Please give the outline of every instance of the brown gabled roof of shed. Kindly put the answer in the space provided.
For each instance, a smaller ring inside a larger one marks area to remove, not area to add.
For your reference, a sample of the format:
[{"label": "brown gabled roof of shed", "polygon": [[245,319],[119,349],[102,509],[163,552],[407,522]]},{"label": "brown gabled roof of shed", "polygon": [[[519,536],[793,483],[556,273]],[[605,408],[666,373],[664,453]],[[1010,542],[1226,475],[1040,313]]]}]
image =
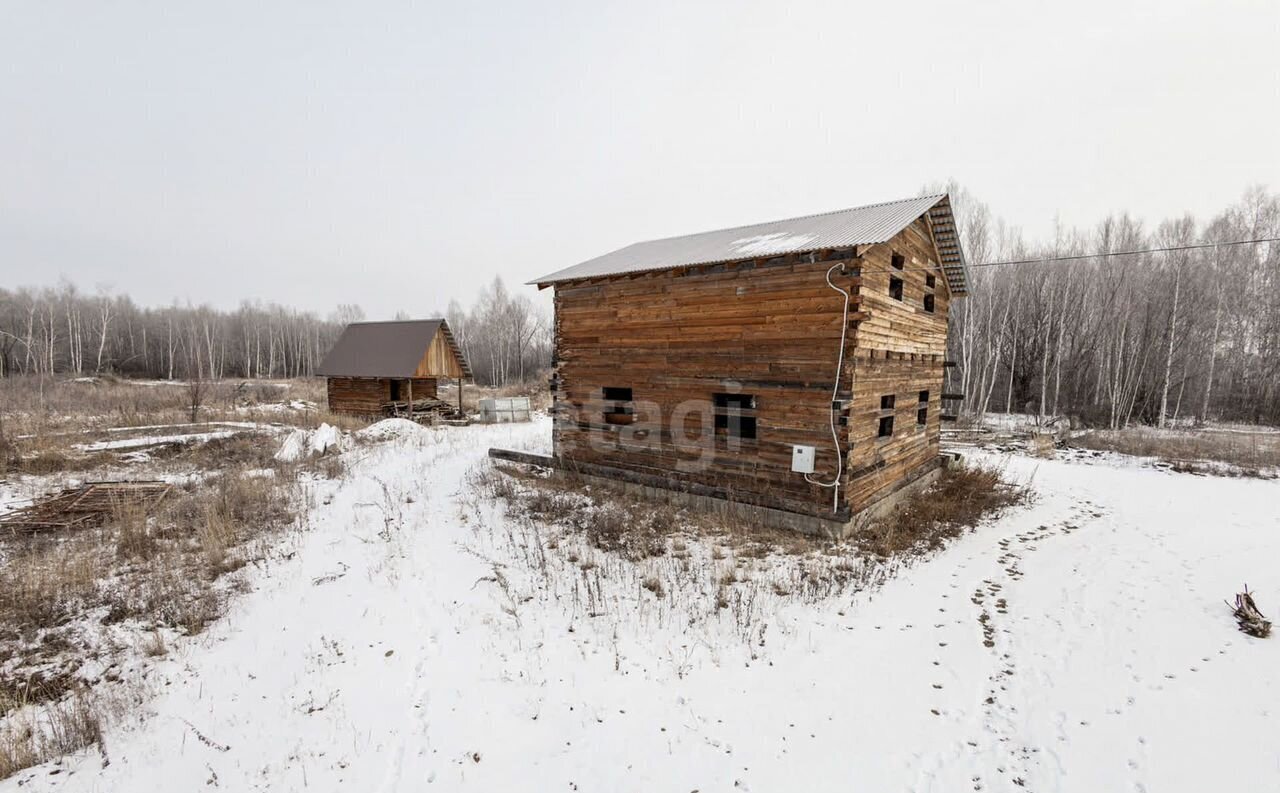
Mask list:
[{"label": "brown gabled roof of shed", "polygon": [[324,376],[412,378],[437,335],[442,334],[468,380],[472,375],[469,364],[443,318],[422,320],[350,323],[344,330],[318,368],[316,373]]}]

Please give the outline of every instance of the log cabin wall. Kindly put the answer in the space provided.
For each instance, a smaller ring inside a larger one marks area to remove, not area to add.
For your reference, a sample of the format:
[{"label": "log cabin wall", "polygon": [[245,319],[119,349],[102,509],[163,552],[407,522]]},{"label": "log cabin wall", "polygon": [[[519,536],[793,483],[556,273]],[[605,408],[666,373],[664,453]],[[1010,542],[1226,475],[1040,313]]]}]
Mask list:
[{"label": "log cabin wall", "polygon": [[[422,378],[416,377],[412,379],[412,393],[415,400],[430,398],[434,399],[438,397],[437,386],[438,382],[437,378]],[[404,393],[402,388],[402,398],[405,398]]]},{"label": "log cabin wall", "polygon": [[[815,446],[817,477],[829,479],[836,465],[829,423],[831,393],[841,334],[843,297],[828,286],[824,277],[834,260],[807,262],[805,256],[768,264],[718,265],[686,273],[671,270],[623,278],[557,284],[555,295],[554,441],[556,454],[565,459],[660,475],[725,489],[731,494],[752,494],[754,502],[826,517],[832,513],[832,494],[791,471],[792,443]],[[711,433],[716,394],[733,393],[755,398],[743,414],[756,420],[756,438],[738,440],[736,450],[725,436],[716,437],[713,451],[692,441],[677,445],[678,437],[695,440],[705,427]],[[847,289],[857,278],[837,275],[835,281]]]},{"label": "log cabin wall", "polygon": [[[870,247],[864,252],[860,295],[862,308],[869,316],[859,324],[852,361],[853,397],[849,418],[850,442],[847,467],[846,502],[854,513],[903,484],[914,471],[937,460],[941,433],[941,394],[943,389],[949,295],[927,219],[920,218],[887,243]],[[880,438],[881,418],[892,417],[892,434]],[[893,408],[882,408],[882,399],[893,396]],[[894,268],[894,254],[901,256],[902,271]],[[891,279],[901,280],[901,301]],[[926,408],[924,425],[918,423],[920,408]],[[926,295],[932,295],[932,312],[926,310]],[[927,402],[919,401],[927,392]]]},{"label": "log cabin wall", "polygon": [[[391,400],[392,378],[338,377],[328,377],[327,382],[327,400],[329,410],[336,413],[344,413],[374,417],[384,416],[383,406]],[[412,378],[413,393],[414,399],[437,398],[437,382],[435,378]],[[407,399],[407,379],[398,379],[401,384],[400,399]]]},{"label": "log cabin wall", "polygon": [[[815,479],[828,480],[836,467],[829,420],[832,379],[837,360],[844,299],[825,284],[826,271],[837,261],[846,261],[847,272],[833,274],[834,283],[854,292],[840,398],[847,400],[846,422],[836,429],[847,459],[842,480],[843,504],[854,513],[907,482],[913,473],[937,461],[949,295],[926,218],[920,218],[889,242],[864,249],[859,259],[846,252],[795,255],[766,263],[743,263],[558,284],[555,295],[555,365],[552,379],[555,453],[562,458],[710,485],[768,506],[830,517],[831,493],[790,470],[793,443],[816,447]],[[709,452],[687,441],[714,423],[714,393],[750,395],[757,436],[731,445],[719,436]],[[881,438],[881,419],[892,416],[892,432]],[[881,409],[885,396],[893,396],[893,408]],[[689,411],[689,404],[701,401],[705,409]]]},{"label": "log cabin wall", "polygon": [[336,413],[347,413],[365,415],[382,415],[382,405],[389,399],[389,380],[384,378],[328,377],[327,382],[327,398],[329,410]]}]

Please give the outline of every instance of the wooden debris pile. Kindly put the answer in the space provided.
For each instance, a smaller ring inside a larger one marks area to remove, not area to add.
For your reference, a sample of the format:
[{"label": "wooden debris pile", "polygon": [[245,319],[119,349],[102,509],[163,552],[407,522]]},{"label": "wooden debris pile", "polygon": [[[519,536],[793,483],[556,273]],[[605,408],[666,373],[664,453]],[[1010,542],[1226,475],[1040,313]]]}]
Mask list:
[{"label": "wooden debris pile", "polygon": [[0,516],[0,532],[15,534],[31,534],[39,531],[84,528],[101,524],[113,513],[123,507],[137,507],[150,511],[168,494],[172,486],[163,481],[120,481],[116,482],[91,482],[37,499],[30,505]]},{"label": "wooden debris pile", "polygon": [[466,420],[466,416],[458,412],[456,404],[433,398],[422,398],[413,400],[412,404],[403,400],[386,403],[382,409],[387,416],[408,418],[415,421],[428,423],[445,422],[454,423]]},{"label": "wooden debris pile", "polygon": [[1243,593],[1236,594],[1235,605],[1233,612],[1241,631],[1249,635],[1261,638],[1269,636],[1271,629],[1271,622],[1264,618],[1253,599],[1246,585]]}]

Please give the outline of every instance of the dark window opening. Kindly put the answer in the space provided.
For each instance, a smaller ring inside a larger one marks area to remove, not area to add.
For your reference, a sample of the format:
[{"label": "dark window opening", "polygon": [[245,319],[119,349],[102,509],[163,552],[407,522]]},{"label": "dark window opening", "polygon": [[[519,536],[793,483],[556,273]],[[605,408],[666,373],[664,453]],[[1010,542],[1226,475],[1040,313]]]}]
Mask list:
[{"label": "dark window opening", "polygon": [[390,381],[390,401],[399,401],[401,398],[401,381],[394,379]]},{"label": "dark window opening", "polygon": [[714,429],[716,436],[745,439],[756,439],[758,430],[757,417],[751,414],[756,408],[756,400],[754,394],[716,393],[713,395],[714,415]]},{"label": "dark window opening", "polygon": [[935,296],[932,294],[925,294],[923,300],[923,306],[925,311],[929,313],[935,313]]},{"label": "dark window opening", "polygon": [[745,394],[715,393],[713,396],[713,403],[716,408],[731,408],[743,410],[751,410],[756,408],[755,395]]},{"label": "dark window opening", "polygon": [[934,288],[936,284],[936,276],[929,274],[931,275],[926,275],[925,280],[926,287],[930,288]]},{"label": "dark window opening", "polygon": [[896,398],[895,395],[885,395],[881,397],[880,405],[882,410],[889,410],[895,407]]},{"label": "dark window opening", "polygon": [[716,434],[731,437],[747,439],[755,439],[757,435],[757,417],[731,413],[719,413],[714,416]]},{"label": "dark window opening", "polygon": [[919,392],[919,397],[918,401],[922,404],[928,403],[930,392],[927,390],[923,390]]},{"label": "dark window opening", "polygon": [[893,433],[894,416],[886,416],[879,419],[878,436],[880,438],[892,437]]},{"label": "dark window opening", "polygon": [[895,252],[891,256],[891,265],[894,269],[903,270],[905,266],[905,256]]},{"label": "dark window opening", "polygon": [[605,423],[613,425],[629,425],[635,422],[633,399],[633,390],[629,387],[603,387],[603,394],[604,404],[603,417]]},{"label": "dark window opening", "polygon": [[890,297],[901,302],[903,299],[903,280],[892,276],[889,283],[889,293]]},{"label": "dark window opening", "polygon": [[929,408],[921,406],[917,412],[917,425],[923,427],[927,425],[928,409]]}]

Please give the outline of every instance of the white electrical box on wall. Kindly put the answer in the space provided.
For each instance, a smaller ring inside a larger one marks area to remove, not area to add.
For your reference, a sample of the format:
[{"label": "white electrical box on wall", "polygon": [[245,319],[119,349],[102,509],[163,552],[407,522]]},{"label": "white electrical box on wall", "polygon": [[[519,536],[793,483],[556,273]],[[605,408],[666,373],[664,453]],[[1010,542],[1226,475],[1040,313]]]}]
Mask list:
[{"label": "white electrical box on wall", "polygon": [[814,471],[815,448],[812,446],[793,445],[792,471],[811,475]]}]

